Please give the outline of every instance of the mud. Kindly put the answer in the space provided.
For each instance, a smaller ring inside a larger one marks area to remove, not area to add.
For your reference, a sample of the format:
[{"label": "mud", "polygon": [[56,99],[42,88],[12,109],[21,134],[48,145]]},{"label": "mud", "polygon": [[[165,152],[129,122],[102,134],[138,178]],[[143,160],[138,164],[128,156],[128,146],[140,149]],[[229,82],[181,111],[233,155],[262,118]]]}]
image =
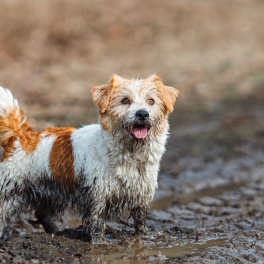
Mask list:
[{"label": "mud", "polygon": [[168,150],[162,162],[159,184],[148,219],[149,235],[138,237],[134,235],[133,223],[132,219],[120,219],[117,223],[107,222],[106,236],[105,243],[101,245],[91,245],[86,241],[81,224],[80,217],[72,212],[66,212],[62,222],[57,223],[61,231],[55,235],[45,234],[42,227],[34,217],[34,213],[27,209],[24,210],[0,243],[0,260],[4,263],[179,263],[242,263],[264,263],[264,257],[264,147],[264,126],[262,122],[264,115],[261,111],[247,109],[246,114],[242,109],[238,117],[233,115],[229,107],[219,117],[216,112],[205,124],[181,123],[175,116],[171,116],[171,135],[168,145]]}]

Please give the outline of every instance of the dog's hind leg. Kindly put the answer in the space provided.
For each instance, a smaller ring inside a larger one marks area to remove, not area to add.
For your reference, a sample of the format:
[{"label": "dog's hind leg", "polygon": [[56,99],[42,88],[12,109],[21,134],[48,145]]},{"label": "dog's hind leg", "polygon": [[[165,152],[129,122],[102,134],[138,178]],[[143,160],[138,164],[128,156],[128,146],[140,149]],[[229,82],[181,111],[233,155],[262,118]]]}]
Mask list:
[{"label": "dog's hind leg", "polygon": [[56,226],[54,222],[54,218],[52,212],[47,208],[37,208],[35,212],[35,215],[39,222],[43,227],[46,233],[53,234],[54,234],[59,231],[58,227]]},{"label": "dog's hind leg", "polygon": [[0,205],[0,237],[2,237],[6,228],[8,228],[10,223],[12,220],[13,216],[18,215],[19,215],[23,206],[23,204],[18,198],[14,197],[11,197],[13,198],[7,201],[7,200],[2,201]]}]

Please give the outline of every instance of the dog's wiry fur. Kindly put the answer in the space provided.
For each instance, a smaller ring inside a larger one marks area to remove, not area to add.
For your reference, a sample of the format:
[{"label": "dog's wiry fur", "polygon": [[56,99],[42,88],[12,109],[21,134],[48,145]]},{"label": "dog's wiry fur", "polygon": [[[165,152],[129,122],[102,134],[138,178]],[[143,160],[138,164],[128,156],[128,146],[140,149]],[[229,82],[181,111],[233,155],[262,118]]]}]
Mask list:
[{"label": "dog's wiry fur", "polygon": [[[120,215],[129,212],[134,219],[136,233],[147,232],[147,227],[145,218],[157,186],[157,177],[160,160],[164,152],[168,133],[167,115],[171,112],[178,93],[176,89],[164,85],[158,76],[153,75],[145,79],[136,79],[128,80],[114,74],[109,83],[105,85],[93,88],[92,93],[93,99],[99,110],[100,118],[100,123],[86,126],[79,129],[69,128],[49,128],[36,133],[27,123],[23,112],[9,90],[0,87],[0,144],[5,150],[0,165],[0,236],[15,215],[19,213],[24,206],[31,206],[35,211],[38,219],[47,233],[54,233],[58,230],[54,223],[54,219],[61,216],[66,208],[70,205],[81,213],[86,234],[92,243],[99,243],[104,238],[105,220],[107,216]],[[144,123],[137,114],[139,110],[149,113]],[[136,134],[136,126],[143,136]],[[126,97],[130,103],[122,102]]]}]

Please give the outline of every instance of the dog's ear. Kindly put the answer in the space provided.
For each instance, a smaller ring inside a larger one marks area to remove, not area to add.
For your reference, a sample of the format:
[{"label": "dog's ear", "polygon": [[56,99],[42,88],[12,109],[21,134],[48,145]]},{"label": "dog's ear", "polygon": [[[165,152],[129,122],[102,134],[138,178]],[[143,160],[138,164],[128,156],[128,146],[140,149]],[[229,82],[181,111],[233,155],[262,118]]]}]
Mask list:
[{"label": "dog's ear", "polygon": [[167,113],[171,113],[173,110],[175,101],[179,94],[179,91],[175,88],[168,86],[164,85],[160,77],[155,74],[148,77],[149,80],[155,83],[156,86],[158,91],[159,92]]},{"label": "dog's ear", "polygon": [[111,78],[108,84],[100,86],[97,86],[92,89],[92,97],[94,102],[97,106],[99,108],[99,112],[102,114],[106,112],[107,109],[111,98],[114,91],[116,87],[120,85],[124,80],[123,78],[115,74],[111,77]]}]

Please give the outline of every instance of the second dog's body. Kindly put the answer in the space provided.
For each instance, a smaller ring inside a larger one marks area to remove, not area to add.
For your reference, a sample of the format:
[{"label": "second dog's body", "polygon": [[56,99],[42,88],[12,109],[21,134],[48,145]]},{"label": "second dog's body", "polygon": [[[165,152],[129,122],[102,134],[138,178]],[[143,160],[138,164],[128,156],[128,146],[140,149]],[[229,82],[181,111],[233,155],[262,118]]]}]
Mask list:
[{"label": "second dog's body", "polygon": [[[100,111],[100,124],[85,126],[79,129],[69,128],[51,128],[35,133],[26,122],[16,100],[8,90],[0,88],[0,141],[5,150],[3,158],[0,164],[0,236],[12,217],[20,212],[24,205],[28,205],[36,210],[36,216],[47,232],[54,233],[58,230],[54,223],[54,218],[62,214],[69,204],[77,208],[83,218],[83,225],[90,240],[94,243],[98,243],[103,239],[105,227],[105,219],[108,214],[119,214],[129,211],[134,219],[136,233],[147,231],[145,217],[151,203],[157,183],[157,178],[160,160],[165,150],[168,129],[167,114],[172,110],[163,113],[160,105],[164,104],[164,112],[166,105],[163,100],[161,92],[157,90],[155,100],[158,105],[155,111],[152,103],[142,104],[154,96],[144,94],[143,99],[138,95],[145,89],[157,87],[157,82],[161,83],[160,79],[156,76],[151,79],[129,81],[115,75],[108,85],[94,88],[93,93],[93,98]],[[177,92],[168,87],[164,87],[164,93],[169,89],[173,98],[167,98],[173,106]],[[123,101],[131,96],[129,106]],[[120,108],[126,106],[126,112]]]}]

